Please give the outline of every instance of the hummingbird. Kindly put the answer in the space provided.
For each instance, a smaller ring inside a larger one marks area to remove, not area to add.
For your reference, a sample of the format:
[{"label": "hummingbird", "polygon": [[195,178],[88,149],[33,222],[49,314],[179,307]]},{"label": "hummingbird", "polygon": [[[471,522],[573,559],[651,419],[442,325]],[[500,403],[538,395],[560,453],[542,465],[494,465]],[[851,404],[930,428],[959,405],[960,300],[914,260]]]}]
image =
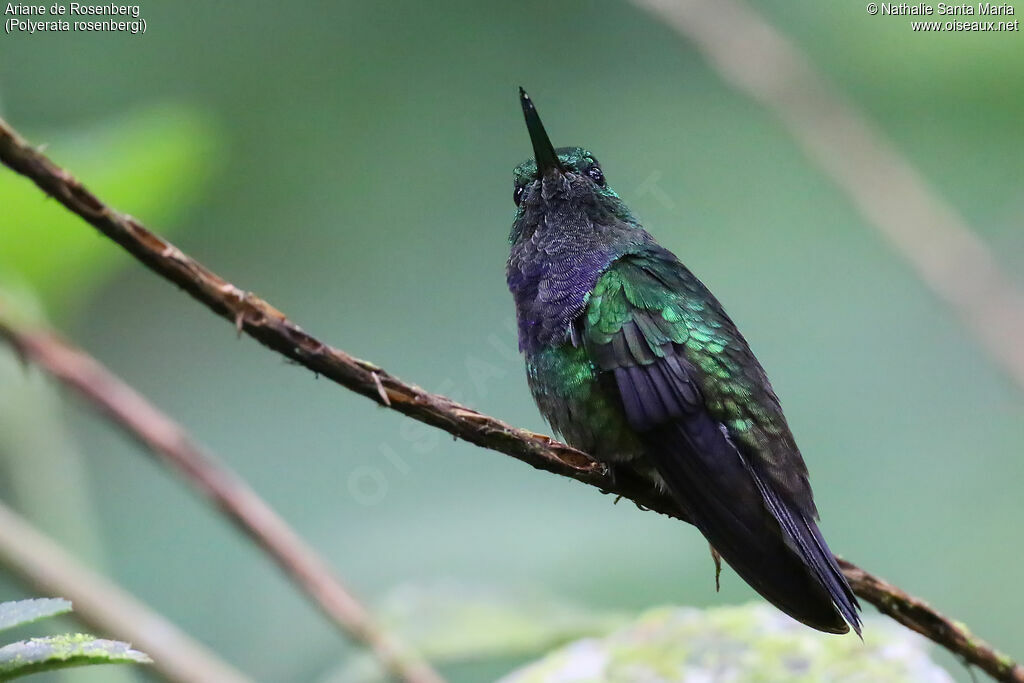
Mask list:
[{"label": "hummingbird", "polygon": [[525,358],[528,385],[541,413],[561,438],[605,464],[612,475],[624,468],[671,496],[712,547],[756,592],[794,619],[826,633],[860,632],[859,604],[820,531],[808,471],[766,373],[720,302],[672,252],[658,244],[607,182],[603,169],[590,151],[580,147],[553,147],[530,96],[520,87],[519,96],[534,155],[515,168],[513,200],[516,206],[506,273],[516,310],[519,347]]}]

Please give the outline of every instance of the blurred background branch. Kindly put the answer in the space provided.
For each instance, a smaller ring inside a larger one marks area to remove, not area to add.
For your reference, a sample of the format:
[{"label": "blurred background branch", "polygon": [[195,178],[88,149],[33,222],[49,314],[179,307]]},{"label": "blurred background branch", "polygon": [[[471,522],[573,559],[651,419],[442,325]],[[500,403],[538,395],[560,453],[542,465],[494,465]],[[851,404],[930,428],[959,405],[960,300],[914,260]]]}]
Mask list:
[{"label": "blurred background branch", "polygon": [[194,640],[161,615],[155,612],[119,587],[86,567],[8,507],[0,503],[0,564],[43,595],[62,596],[73,602],[75,618],[102,633],[128,641],[151,656],[153,669],[164,679],[176,683],[246,683],[250,680],[203,645]]},{"label": "blurred background branch", "polygon": [[209,499],[268,555],[344,634],[369,648],[387,670],[407,683],[440,683],[442,678],[410,648],[376,624],[367,610],[333,574],[326,564],[287,524],[284,520],[235,474],[209,457],[182,428],[89,356],[45,331],[25,329],[17,323],[15,314],[0,301],[0,332],[22,357],[41,368],[85,399],[88,404],[106,415],[124,431],[185,477],[186,481]]},{"label": "blurred background branch", "polygon": [[990,356],[1024,390],[1024,295],[1015,281],[1003,271],[993,253],[952,206],[943,199],[854,104],[845,98],[795,45],[743,0],[631,0],[695,45],[713,69],[728,83],[776,115],[809,158],[846,193],[868,224],[874,227],[960,320]]},{"label": "blurred background branch", "polygon": [[[67,172],[22,139],[7,123],[0,119],[0,162],[34,181],[41,189],[119,244],[155,272],[181,287],[242,331],[307,368],[383,405],[481,446],[507,454],[538,467],[630,499],[644,507],[682,519],[671,500],[631,481],[613,480],[599,463],[551,438],[517,429],[442,396],[405,383],[374,364],[351,357],[307,334],[269,303],[234,286],[135,220],[107,206]],[[856,593],[902,624],[917,631],[1001,681],[1024,683],[1024,668],[970,633],[966,627],[948,618],[912,596],[848,562],[843,562],[844,570]],[[89,391],[86,384],[78,391]]]}]

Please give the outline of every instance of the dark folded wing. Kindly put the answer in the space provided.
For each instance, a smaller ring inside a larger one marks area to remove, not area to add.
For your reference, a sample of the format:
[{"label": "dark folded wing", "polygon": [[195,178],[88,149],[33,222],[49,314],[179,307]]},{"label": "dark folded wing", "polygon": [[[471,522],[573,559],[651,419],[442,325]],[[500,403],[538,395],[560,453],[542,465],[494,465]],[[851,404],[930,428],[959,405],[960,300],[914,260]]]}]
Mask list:
[{"label": "dark folded wing", "polygon": [[[590,300],[579,335],[601,373],[603,385],[618,396],[630,426],[642,436],[652,462],[684,510],[728,563],[761,594],[798,620],[825,631],[846,632],[847,622],[859,630],[857,603],[814,521],[815,513],[803,461],[793,443],[791,452],[779,454],[787,445],[787,439],[759,451],[758,446],[778,430],[771,420],[783,420],[771,387],[748,386],[764,377],[760,368],[732,368],[718,356],[728,349],[736,356],[751,353],[713,297],[670,255],[654,260],[637,256],[621,258],[602,276]],[[767,394],[773,403],[766,408],[751,404]],[[784,436],[793,442],[783,421]],[[791,463],[796,473],[786,471]]]}]

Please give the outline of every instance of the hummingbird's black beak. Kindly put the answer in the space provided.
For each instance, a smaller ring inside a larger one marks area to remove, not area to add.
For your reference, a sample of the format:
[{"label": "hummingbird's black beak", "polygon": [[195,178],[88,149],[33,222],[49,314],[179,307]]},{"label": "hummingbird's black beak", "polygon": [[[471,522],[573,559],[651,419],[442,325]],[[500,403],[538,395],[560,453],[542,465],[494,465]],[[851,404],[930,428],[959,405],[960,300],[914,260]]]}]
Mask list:
[{"label": "hummingbird's black beak", "polygon": [[538,171],[538,177],[544,177],[550,170],[556,170],[560,172],[564,170],[553,147],[540,119],[539,115],[532,101],[524,89],[520,86],[519,90],[521,103],[533,148]]}]

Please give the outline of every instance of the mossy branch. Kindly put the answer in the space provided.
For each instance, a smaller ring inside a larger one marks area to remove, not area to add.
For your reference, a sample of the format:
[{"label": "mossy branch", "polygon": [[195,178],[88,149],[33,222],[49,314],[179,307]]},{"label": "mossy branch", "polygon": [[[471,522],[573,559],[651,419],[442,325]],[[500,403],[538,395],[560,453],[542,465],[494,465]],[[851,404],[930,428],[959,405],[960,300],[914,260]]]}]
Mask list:
[{"label": "mossy branch", "polygon": [[[0,118],[0,162],[35,182],[40,188],[118,244],[159,275],[182,288],[213,311],[262,344],[316,373],[380,404],[481,447],[504,453],[542,470],[558,474],[632,500],[642,507],[684,520],[672,499],[630,476],[610,476],[604,466],[583,453],[549,437],[521,429],[400,380],[373,363],[353,357],[308,334],[267,301],[228,282],[144,226],[139,221],[106,205],[69,173],[28,144]],[[1024,683],[1024,668],[925,603],[851,563],[840,560],[855,593],[898,622],[918,632],[1001,681]]]}]

